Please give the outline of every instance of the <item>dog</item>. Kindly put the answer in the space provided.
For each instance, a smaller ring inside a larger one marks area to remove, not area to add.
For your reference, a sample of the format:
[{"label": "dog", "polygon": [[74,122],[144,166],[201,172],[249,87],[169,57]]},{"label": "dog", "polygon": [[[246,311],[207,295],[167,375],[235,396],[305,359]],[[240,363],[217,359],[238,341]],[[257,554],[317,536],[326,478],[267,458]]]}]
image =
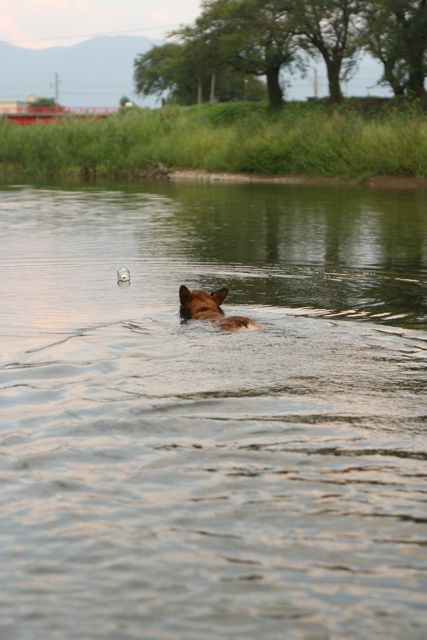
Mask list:
[{"label": "dog", "polygon": [[179,290],[180,308],[180,316],[185,321],[192,319],[210,323],[225,331],[237,331],[243,329],[260,329],[260,327],[255,321],[248,317],[242,316],[231,316],[225,317],[221,305],[230,291],[225,287],[211,293],[199,290],[190,291],[185,285],[181,285]]}]

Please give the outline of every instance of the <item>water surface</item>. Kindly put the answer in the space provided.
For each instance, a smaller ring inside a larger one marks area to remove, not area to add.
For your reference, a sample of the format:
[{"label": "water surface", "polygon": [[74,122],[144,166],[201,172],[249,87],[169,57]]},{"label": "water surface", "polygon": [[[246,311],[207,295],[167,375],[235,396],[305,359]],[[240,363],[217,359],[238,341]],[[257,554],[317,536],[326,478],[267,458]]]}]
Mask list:
[{"label": "water surface", "polygon": [[[427,623],[426,492],[426,353],[427,216],[424,193],[267,186],[145,184],[85,187],[58,185],[4,187],[0,192],[0,482],[0,563],[0,635],[1,639],[90,638],[208,639],[239,638],[424,638]],[[230,287],[224,311],[252,316],[264,331],[226,334],[195,324],[180,325],[178,313],[179,284],[202,288]],[[117,286],[116,270],[123,265],[131,270],[131,286]]]}]

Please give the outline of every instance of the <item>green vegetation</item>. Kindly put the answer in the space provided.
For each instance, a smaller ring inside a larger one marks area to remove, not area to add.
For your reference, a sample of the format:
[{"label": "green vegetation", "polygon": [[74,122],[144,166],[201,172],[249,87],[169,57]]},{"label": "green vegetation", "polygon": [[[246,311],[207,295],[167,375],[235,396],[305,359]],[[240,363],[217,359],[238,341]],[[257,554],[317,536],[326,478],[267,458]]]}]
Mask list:
[{"label": "green vegetation", "polygon": [[30,102],[30,106],[39,108],[46,107],[55,107],[59,106],[54,98],[41,97],[36,99],[35,99]]},{"label": "green vegetation", "polygon": [[231,101],[240,100],[261,101],[266,98],[266,88],[265,84],[253,76],[247,75],[242,71],[237,71],[229,66],[218,68],[214,72],[210,66],[206,71],[200,67],[200,60],[206,58],[205,51],[193,51],[192,47],[169,43],[161,46],[154,46],[147,52],[139,56],[135,64],[135,83],[137,93],[145,96],[155,95],[159,98],[167,94],[169,98],[163,98],[170,104],[179,104],[186,105],[199,103],[210,100],[221,101]]},{"label": "green vegetation", "polygon": [[174,43],[155,47],[135,60],[134,71],[136,90],[142,95],[156,94],[180,104],[199,103],[205,101],[207,92],[210,101],[240,99],[230,91],[225,96],[220,87],[223,74],[232,74],[236,87],[241,86],[241,78],[263,77],[266,81],[270,109],[280,109],[283,105],[283,80],[289,83],[294,69],[306,69],[309,58],[321,58],[325,64],[331,102],[340,102],[343,98],[341,83],[350,76],[355,67],[358,53],[366,50],[383,65],[382,83],[389,85],[394,95],[415,98],[425,97],[425,78],[427,71],[427,0],[202,0],[201,13],[193,24],[183,27],[171,35],[178,39]]},{"label": "green vegetation", "polygon": [[130,177],[149,174],[159,162],[170,168],[233,172],[253,172],[263,174],[301,174],[309,176],[342,176],[365,177],[376,175],[398,175],[427,177],[427,118],[422,103],[366,100],[362,102],[350,102],[334,107],[325,102],[290,103],[278,112],[271,112],[259,103],[235,103],[185,107],[173,106],[151,111],[133,109],[105,119],[83,119],[67,117],[62,121],[23,127],[6,121],[0,121],[0,169],[3,174],[26,176],[64,176],[72,174],[86,176]]}]

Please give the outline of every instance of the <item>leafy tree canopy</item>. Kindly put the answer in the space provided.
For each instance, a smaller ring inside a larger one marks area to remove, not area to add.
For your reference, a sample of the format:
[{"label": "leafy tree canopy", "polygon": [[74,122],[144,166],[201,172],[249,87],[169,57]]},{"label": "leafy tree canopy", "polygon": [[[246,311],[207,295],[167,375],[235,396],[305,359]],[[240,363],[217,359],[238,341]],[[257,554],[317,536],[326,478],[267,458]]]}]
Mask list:
[{"label": "leafy tree canopy", "polygon": [[196,43],[208,52],[208,59],[215,60],[216,66],[229,65],[242,72],[257,76],[265,76],[267,81],[269,104],[274,108],[282,105],[283,94],[280,82],[280,72],[285,67],[289,67],[296,61],[298,45],[294,32],[294,26],[291,14],[292,4],[283,0],[206,0],[202,4],[202,13],[192,28],[185,28],[177,33],[188,42]]},{"label": "leafy tree canopy", "polygon": [[302,39],[302,44],[312,53],[317,53],[321,55],[325,63],[327,72],[330,96],[335,102],[342,99],[341,81],[350,75],[355,62],[354,57],[360,46],[360,36],[363,24],[361,17],[362,0],[296,0],[295,5],[295,16]]},{"label": "leafy tree canopy", "polygon": [[[134,75],[137,93],[145,96],[155,95],[168,101],[183,104],[193,104],[197,102],[199,91],[203,100],[214,99],[218,101],[243,100],[265,100],[265,85],[255,78],[237,71],[230,66],[210,66],[204,64],[205,58],[194,58],[194,45],[170,43],[162,46],[153,47],[150,51],[138,57],[135,62]],[[215,79],[214,96],[212,94],[213,74]]]},{"label": "leafy tree canopy", "polygon": [[364,5],[365,22],[364,43],[368,51],[376,58],[382,62],[384,70],[383,81],[389,83],[395,95],[402,95],[406,94],[420,97],[425,94],[424,83],[427,70],[427,5],[426,0],[372,0]]},{"label": "leafy tree canopy", "polygon": [[[342,99],[341,83],[354,69],[357,53],[364,49],[383,63],[384,71],[383,80],[389,84],[396,95],[425,96],[424,84],[427,68],[427,0],[204,0],[201,5],[201,13],[193,24],[182,28],[172,34],[177,40],[162,46],[155,47],[135,60],[135,80],[137,92],[143,95],[169,96],[173,100],[187,104],[210,99],[229,100],[250,96],[248,80],[252,89],[256,87],[254,77],[266,78],[268,100],[271,108],[279,108],[283,103],[283,80],[295,67],[304,68],[304,60],[308,56],[322,56],[326,67],[330,97],[334,102]],[[260,94],[262,85],[257,86]]]}]

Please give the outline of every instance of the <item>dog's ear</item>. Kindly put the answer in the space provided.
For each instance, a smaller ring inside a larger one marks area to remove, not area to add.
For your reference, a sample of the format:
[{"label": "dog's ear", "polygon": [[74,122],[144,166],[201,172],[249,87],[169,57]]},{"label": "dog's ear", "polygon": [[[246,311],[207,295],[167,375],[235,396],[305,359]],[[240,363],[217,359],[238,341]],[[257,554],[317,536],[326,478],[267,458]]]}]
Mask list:
[{"label": "dog's ear", "polygon": [[191,292],[190,291],[185,285],[181,285],[179,291],[180,304],[184,305],[187,303],[191,296]]},{"label": "dog's ear", "polygon": [[224,287],[212,293],[211,294],[211,295],[218,306],[220,306],[223,302],[227,296],[229,292],[228,288]]}]

